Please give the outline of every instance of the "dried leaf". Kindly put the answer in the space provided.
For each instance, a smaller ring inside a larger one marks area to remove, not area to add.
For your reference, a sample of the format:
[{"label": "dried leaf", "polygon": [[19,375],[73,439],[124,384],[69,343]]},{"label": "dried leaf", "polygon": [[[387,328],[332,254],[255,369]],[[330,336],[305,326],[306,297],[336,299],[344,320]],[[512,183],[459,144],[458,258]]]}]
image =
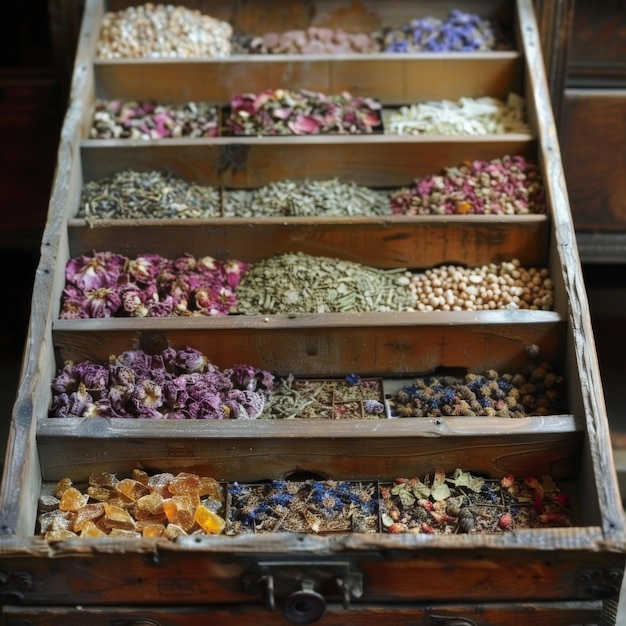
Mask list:
[{"label": "dried leaf", "polygon": [[480,491],[485,481],[483,478],[473,476],[468,472],[464,472],[458,467],[453,474],[453,482],[456,487],[459,487],[463,486],[468,488],[475,492]]}]

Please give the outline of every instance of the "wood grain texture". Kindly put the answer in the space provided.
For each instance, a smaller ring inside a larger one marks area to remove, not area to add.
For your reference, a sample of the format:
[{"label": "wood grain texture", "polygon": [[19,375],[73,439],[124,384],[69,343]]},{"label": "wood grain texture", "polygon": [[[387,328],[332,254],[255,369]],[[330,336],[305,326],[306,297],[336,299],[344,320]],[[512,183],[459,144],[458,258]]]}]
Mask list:
[{"label": "wood grain texture", "polygon": [[594,90],[568,89],[565,94],[563,116],[560,122],[561,138],[563,153],[563,165],[567,178],[573,218],[577,230],[584,232],[622,232],[626,227],[626,152],[624,148],[626,141],[626,90]]},{"label": "wood grain texture", "polygon": [[[470,602],[486,607],[491,603],[504,602],[508,604],[549,602],[566,598],[570,601],[592,602],[591,584],[579,580],[584,572],[595,571],[597,584],[605,584],[624,562],[621,556],[575,548],[584,533],[573,528],[554,533],[568,538],[569,549],[530,549],[526,546],[529,536],[522,533],[516,540],[510,532],[506,549],[493,549],[489,542],[469,550],[469,535],[457,536],[457,547],[452,547],[451,536],[430,541],[428,536],[417,550],[409,548],[392,536],[372,536],[355,552],[356,544],[340,537],[313,537],[305,539],[285,535],[225,538],[211,537],[211,548],[201,542],[170,546],[152,541],[136,541],[136,550],[128,551],[128,540],[103,541],[99,550],[95,542],[74,542],[76,552],[72,556],[64,549],[48,552],[61,558],[32,558],[16,555],[11,560],[11,572],[27,571],[38,584],[20,590],[24,605],[35,604],[40,606],[63,604],[69,593],[77,605],[92,606],[180,605],[183,601],[186,607],[231,604],[260,608],[260,589],[246,591],[242,584],[244,576],[257,577],[259,556],[275,553],[277,543],[288,549],[288,561],[306,560],[332,562],[333,558],[313,555],[333,554],[349,564],[351,571],[362,571],[364,579],[364,599],[354,601],[355,608],[363,603],[394,602],[394,610],[403,603]],[[322,588],[330,602],[340,601],[339,594],[328,588]],[[489,591],[486,603],[485,588]]]},{"label": "wood grain texture", "polygon": [[[532,619],[534,626],[569,626],[579,620],[589,623],[599,622],[602,611],[601,602],[545,602],[517,603],[514,607],[507,603],[489,603],[479,607],[469,604],[462,605],[434,604],[389,607],[384,605],[361,604],[353,602],[349,610],[345,610],[340,604],[330,602],[323,619],[328,626],[377,626],[384,622],[400,626],[427,626],[433,623],[433,618],[474,620],[479,615],[482,624],[486,626],[508,626]],[[70,623],[74,626],[109,626],[112,618],[128,623],[153,620],[155,626],[196,626],[200,620],[209,620],[213,626],[239,626],[244,622],[266,625],[287,626],[292,623],[282,614],[280,601],[276,611],[272,613],[265,607],[253,605],[198,606],[190,607],[171,605],[166,608],[146,607],[139,609],[120,606],[108,607],[84,607],[80,609],[47,607],[4,607],[3,611],[5,620],[26,620],[34,626],[65,626]]]},{"label": "wood grain texture", "polygon": [[[328,94],[337,94],[347,91],[353,96],[378,98],[384,105],[402,105],[420,101],[489,96],[505,100],[510,92],[520,93],[521,85],[521,58],[516,52],[495,52],[488,55],[480,54],[349,55],[329,57],[325,55],[282,55],[274,59],[263,56],[236,56],[223,60],[166,61],[152,59],[121,62],[102,60],[95,63],[94,68],[97,86],[96,97],[108,100],[151,100],[180,103],[194,101],[228,105],[234,96],[241,93],[258,93],[269,88],[305,89]],[[449,75],[451,80],[437,80],[443,73]]]},{"label": "wood grain texture", "polygon": [[60,320],[54,323],[53,344],[59,367],[67,360],[105,362],[110,355],[144,346],[148,351],[151,345],[181,348],[190,345],[201,351],[218,367],[226,368],[238,363],[245,363],[266,369],[280,375],[322,376],[345,375],[356,370],[362,375],[405,375],[432,371],[438,367],[464,367],[477,371],[492,368],[502,371],[520,371],[527,362],[524,349],[533,343],[540,347],[542,358],[560,364],[564,357],[564,323],[554,312],[524,311],[485,311],[453,313],[343,313],[258,316],[236,316],[205,318],[147,319]]},{"label": "wood grain texture", "polygon": [[436,173],[447,167],[476,159],[490,160],[507,155],[529,156],[535,154],[536,144],[531,135],[496,135],[488,137],[424,137],[368,135],[364,136],[312,136],[301,138],[263,138],[171,139],[150,141],[134,140],[85,140],[81,143],[80,152],[84,181],[95,180],[111,176],[122,169],[163,170],[190,181],[233,188],[253,188],[286,178],[319,180],[335,178],[371,187],[393,188],[411,184],[416,177]]},{"label": "wood grain texture", "polygon": [[72,220],[69,225],[70,256],[92,255],[94,251],[111,251],[131,257],[147,252],[158,253],[167,258],[176,258],[186,253],[222,259],[236,259],[252,263],[286,252],[301,252],[305,254],[343,259],[372,267],[387,268],[427,269],[442,264],[457,264],[474,267],[518,259],[524,267],[546,267],[548,251],[549,221],[546,215],[529,216],[474,216],[466,217],[392,216],[384,218],[340,218],[320,219],[296,218],[177,220],[144,220],[95,222],[92,227],[81,220]]}]

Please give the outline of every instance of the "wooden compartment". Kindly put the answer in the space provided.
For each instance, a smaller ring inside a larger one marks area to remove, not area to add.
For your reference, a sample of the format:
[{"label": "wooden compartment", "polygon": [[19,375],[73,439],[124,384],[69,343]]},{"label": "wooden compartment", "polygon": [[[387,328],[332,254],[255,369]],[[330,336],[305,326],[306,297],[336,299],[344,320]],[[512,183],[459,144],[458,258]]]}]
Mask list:
[{"label": "wooden compartment", "polygon": [[[31,321],[0,496],[0,557],[3,571],[3,624],[25,619],[35,623],[82,623],[77,611],[67,608],[68,595],[92,624],[108,613],[118,620],[185,624],[206,613],[224,624],[251,617],[262,623],[281,623],[267,608],[296,600],[309,579],[330,605],[324,623],[375,623],[384,616],[401,623],[465,620],[496,625],[526,619],[528,611],[546,623],[569,623],[573,619],[608,623],[624,570],[624,527],[588,310],[530,0],[461,3],[463,8],[506,17],[514,33],[514,51],[462,55],[350,58],[234,58],[221,61],[94,61],[95,34],[104,9],[125,4],[88,1],[70,105],[60,141],[58,167],[35,285]],[[574,504],[572,527],[485,534],[332,535],[191,536],[172,542],[162,540],[72,539],[49,545],[36,532],[38,495],[63,477],[85,482],[94,470],[128,475],[136,466],[149,471],[197,471],[224,481],[251,482],[305,474],[344,480],[388,480],[459,468],[493,478],[549,474],[564,485]],[[351,373],[382,378],[406,378],[444,368],[515,370],[526,362],[530,345],[562,372],[567,382],[567,414],[517,419],[475,418],[303,421],[49,419],[50,383],[64,360],[102,360],[128,349],[188,346],[202,350],[219,368],[245,362],[281,375],[328,377]],[[173,256],[186,252],[253,262],[278,252],[298,251],[347,259],[382,268],[424,268],[454,262],[479,265],[518,257],[524,264],[547,267],[555,284],[554,311],[511,310],[416,313],[347,313],[136,319],[58,320],[67,259],[99,249],[131,255],[147,251]],[[253,188],[274,180],[340,177],[379,189],[409,184],[415,178],[470,159],[501,157],[509,153],[535,158],[546,184],[547,214],[524,216],[461,216],[412,218],[152,220],[99,224],[93,227],[75,217],[83,184],[126,168],[168,170],[184,178],[227,188]],[[393,105],[425,98],[505,94],[518,87],[526,97],[531,134],[474,138],[366,136],[362,137],[225,138],[144,142],[85,139],[95,97],[205,97],[224,102],[226,92],[255,87],[250,77],[278,76],[296,88],[300,82],[329,91],[351,88],[355,78],[367,93]],[[261,3],[189,3],[257,27],[285,24],[305,23],[302,2],[285,2],[286,12],[261,12]],[[394,25],[404,21],[409,2],[348,4],[340,0],[318,2],[314,19],[325,23],[347,11]],[[411,72],[438,78],[427,83],[409,80]],[[424,13],[444,10],[439,3],[424,2]]]}]

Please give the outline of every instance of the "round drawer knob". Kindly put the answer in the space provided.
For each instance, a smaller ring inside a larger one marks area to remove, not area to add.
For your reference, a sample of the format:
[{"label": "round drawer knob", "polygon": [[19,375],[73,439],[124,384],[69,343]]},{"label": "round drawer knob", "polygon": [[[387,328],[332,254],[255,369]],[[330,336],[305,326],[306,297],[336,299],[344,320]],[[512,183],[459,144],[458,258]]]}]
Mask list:
[{"label": "round drawer knob", "polygon": [[287,597],[284,606],[284,615],[290,623],[303,625],[310,624],[321,618],[326,613],[326,601],[322,595],[312,590],[302,590],[293,593]]}]

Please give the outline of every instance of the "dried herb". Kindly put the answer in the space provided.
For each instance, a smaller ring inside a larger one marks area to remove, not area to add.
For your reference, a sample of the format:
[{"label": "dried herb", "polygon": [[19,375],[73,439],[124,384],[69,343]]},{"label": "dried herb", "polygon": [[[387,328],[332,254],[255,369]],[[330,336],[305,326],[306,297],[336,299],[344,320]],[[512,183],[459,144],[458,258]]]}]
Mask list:
[{"label": "dried herb", "polygon": [[144,172],[127,170],[116,174],[109,178],[87,182],[82,189],[81,202],[77,217],[84,217],[89,223],[99,220],[120,219],[205,218],[221,216],[220,191],[214,187],[199,185],[154,171]]}]

